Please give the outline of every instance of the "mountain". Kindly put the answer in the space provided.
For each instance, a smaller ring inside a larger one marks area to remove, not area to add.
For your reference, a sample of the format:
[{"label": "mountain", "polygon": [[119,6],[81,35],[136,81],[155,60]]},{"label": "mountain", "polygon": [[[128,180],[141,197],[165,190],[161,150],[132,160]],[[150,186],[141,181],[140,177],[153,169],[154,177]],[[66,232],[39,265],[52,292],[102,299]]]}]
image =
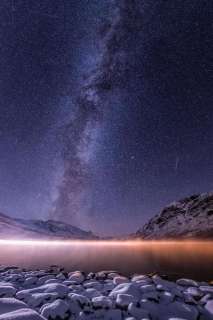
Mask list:
[{"label": "mountain", "polygon": [[1,213],[0,214],[0,239],[61,239],[79,239],[90,240],[99,238],[89,231],[85,231],[71,225],[57,221],[51,220],[44,221],[40,220],[30,220],[18,219],[10,217]]},{"label": "mountain", "polygon": [[150,220],[132,236],[135,238],[152,239],[197,238],[213,238],[213,193],[204,193],[206,194],[195,195],[185,198],[177,202],[172,203],[163,209],[160,213],[155,216]]}]

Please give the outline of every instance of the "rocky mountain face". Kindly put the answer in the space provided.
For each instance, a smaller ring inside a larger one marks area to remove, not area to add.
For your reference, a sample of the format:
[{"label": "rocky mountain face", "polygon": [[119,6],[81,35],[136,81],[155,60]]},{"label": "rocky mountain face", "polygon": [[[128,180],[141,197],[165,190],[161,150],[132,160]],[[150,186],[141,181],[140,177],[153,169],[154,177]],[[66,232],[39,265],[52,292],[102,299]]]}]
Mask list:
[{"label": "rocky mountain face", "polygon": [[185,198],[177,202],[172,203],[163,209],[160,213],[155,216],[145,224],[142,228],[138,230],[134,236],[136,238],[150,239],[187,238],[213,238],[213,193],[205,193],[207,194],[193,195],[190,197]]},{"label": "rocky mountain face", "polygon": [[63,223],[58,221],[50,220],[45,221],[39,220],[32,220],[16,219],[0,213],[0,239],[61,239],[98,239],[93,233],[89,231],[85,231],[71,225]]}]

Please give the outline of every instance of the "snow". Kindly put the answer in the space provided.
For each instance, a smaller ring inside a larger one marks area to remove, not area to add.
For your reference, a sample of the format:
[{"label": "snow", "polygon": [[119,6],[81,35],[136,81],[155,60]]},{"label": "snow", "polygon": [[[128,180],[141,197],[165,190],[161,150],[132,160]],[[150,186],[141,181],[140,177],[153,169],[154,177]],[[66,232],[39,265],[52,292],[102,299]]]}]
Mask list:
[{"label": "snow", "polygon": [[23,302],[14,298],[0,298],[0,315],[5,314],[3,313],[14,311],[20,309],[26,308],[28,306]]},{"label": "snow", "polygon": [[45,318],[40,315],[35,311],[31,309],[25,308],[26,309],[22,309],[15,311],[6,313],[2,315],[0,315],[0,320],[46,320]]},{"label": "snow", "polygon": [[56,319],[58,317],[62,318],[60,319],[66,319],[69,314],[69,305],[64,301],[60,299],[57,300],[53,302],[48,304],[47,304],[42,307],[41,308],[40,313],[41,311],[41,315],[48,319],[50,316],[52,319]]},{"label": "snow", "polygon": [[[17,297],[4,297],[0,298],[0,320],[64,320],[132,320],[167,320],[171,319],[192,320],[209,320],[213,319],[213,286],[204,282],[197,282],[191,279],[180,279],[175,282],[166,280],[157,275],[139,275],[127,278],[129,282],[125,282],[117,285],[112,281],[117,277],[126,278],[119,274],[113,275],[106,271],[104,271],[87,275],[79,271],[72,272],[67,275],[66,273],[60,278],[67,279],[62,283],[46,283],[39,286],[37,279],[42,279],[41,283],[44,281],[62,281],[57,276],[56,270],[53,278],[49,276],[50,270],[24,271],[16,272],[15,269],[2,268],[0,275],[1,282],[0,286],[3,291],[9,288],[14,288]],[[78,279],[81,278],[80,282],[66,280],[73,276]],[[22,278],[18,277],[11,276],[19,273]]]},{"label": "snow", "polygon": [[52,239],[50,238],[57,239],[97,239],[98,237],[94,235],[89,231],[85,231],[71,225],[57,221],[49,220],[45,221],[41,220],[32,220],[16,219],[6,215],[0,213],[0,233],[2,238],[7,239],[19,238],[26,239]]},{"label": "snow", "polygon": [[136,299],[133,295],[125,294],[118,294],[116,300],[116,305],[122,307],[128,307],[128,306],[131,302],[135,302],[137,301],[137,297]]},{"label": "snow", "polygon": [[197,237],[212,238],[213,234],[213,193],[207,193],[205,194],[195,195],[173,203],[166,207],[158,214],[151,219],[141,228],[137,231],[134,237],[139,237],[147,239],[182,238],[193,238]]},{"label": "snow", "polygon": [[22,291],[17,292],[16,297],[19,299],[23,299],[24,301],[28,301],[32,293],[57,293],[59,297],[63,298],[63,297],[69,293],[69,288],[66,286],[62,284],[58,284],[53,283],[55,284],[46,284],[42,286],[37,287],[30,289],[20,290]]}]

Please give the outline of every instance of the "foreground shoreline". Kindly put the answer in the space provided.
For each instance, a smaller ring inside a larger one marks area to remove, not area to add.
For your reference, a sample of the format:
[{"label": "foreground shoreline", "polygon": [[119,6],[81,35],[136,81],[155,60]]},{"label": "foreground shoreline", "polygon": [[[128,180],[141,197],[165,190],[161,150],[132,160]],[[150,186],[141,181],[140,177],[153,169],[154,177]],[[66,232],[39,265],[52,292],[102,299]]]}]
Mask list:
[{"label": "foreground shoreline", "polygon": [[103,271],[86,274],[80,271],[66,272],[61,268],[53,266],[46,270],[29,270],[13,267],[6,267],[2,266],[0,269],[0,320],[42,320],[46,319],[51,320],[72,320],[76,319],[83,320],[93,320],[97,319],[110,320],[180,320],[209,320],[213,319],[213,284],[206,282],[200,282],[189,279],[179,279],[171,281],[160,275],[133,275],[129,277],[124,276],[115,271]]}]

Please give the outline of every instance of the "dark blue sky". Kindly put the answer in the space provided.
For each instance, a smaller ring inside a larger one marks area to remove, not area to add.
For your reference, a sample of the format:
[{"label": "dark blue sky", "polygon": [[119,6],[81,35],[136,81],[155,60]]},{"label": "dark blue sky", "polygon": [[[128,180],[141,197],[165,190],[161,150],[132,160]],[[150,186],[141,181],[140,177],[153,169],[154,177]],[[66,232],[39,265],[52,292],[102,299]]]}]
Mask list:
[{"label": "dark blue sky", "polygon": [[102,1],[94,0],[68,1],[2,0],[0,4],[0,156],[0,210],[13,216],[29,218],[56,218],[104,234],[118,234],[132,232],[168,203],[188,195],[212,190],[213,174],[213,61],[212,57],[213,47],[212,35],[213,5],[210,0],[164,1],[147,0],[142,2],[138,0]]}]

